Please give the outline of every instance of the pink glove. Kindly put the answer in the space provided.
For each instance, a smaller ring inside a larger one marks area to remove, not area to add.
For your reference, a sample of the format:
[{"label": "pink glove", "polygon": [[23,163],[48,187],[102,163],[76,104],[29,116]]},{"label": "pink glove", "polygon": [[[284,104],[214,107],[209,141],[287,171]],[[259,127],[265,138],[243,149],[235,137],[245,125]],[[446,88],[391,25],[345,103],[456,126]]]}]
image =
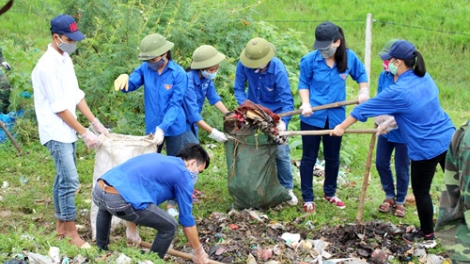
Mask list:
[{"label": "pink glove", "polygon": [[81,135],[81,137],[84,141],[87,147],[91,149],[98,147],[101,143],[96,135],[88,129],[87,128],[86,132]]},{"label": "pink glove", "polygon": [[102,134],[107,137],[109,136],[109,132],[108,129],[106,129],[98,119],[99,118],[95,118],[91,124],[93,131],[97,133],[98,135]]},{"label": "pink glove", "polygon": [[204,250],[201,244],[198,248],[194,249],[193,250],[194,254],[193,255],[193,262],[196,264],[205,264],[209,262],[209,257],[207,253]]}]

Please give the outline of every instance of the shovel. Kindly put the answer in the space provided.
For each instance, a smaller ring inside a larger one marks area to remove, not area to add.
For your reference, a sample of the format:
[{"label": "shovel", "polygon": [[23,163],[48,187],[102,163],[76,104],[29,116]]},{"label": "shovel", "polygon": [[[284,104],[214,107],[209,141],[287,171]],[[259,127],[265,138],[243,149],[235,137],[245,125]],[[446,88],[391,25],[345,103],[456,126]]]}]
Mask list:
[{"label": "shovel", "polygon": [[[329,135],[332,130],[305,130],[303,131],[288,131],[280,132],[279,135],[282,136],[294,136],[299,135],[303,136],[310,135]],[[377,129],[347,129],[343,132],[346,133],[352,133],[356,134],[365,133],[377,133]]]},{"label": "shovel", "polygon": [[0,119],[0,126],[5,133],[11,141],[17,150],[18,150],[20,156],[22,154],[22,150],[21,148],[9,131],[7,129],[2,121]]},{"label": "shovel", "polygon": [[[168,249],[167,254],[174,256],[179,257],[190,260],[192,260],[193,256],[192,254],[186,253],[172,249]],[[141,247],[150,249],[151,248],[151,244],[147,242],[141,242],[140,245]],[[224,264],[221,262],[216,261],[212,260],[209,260],[208,264]]]},{"label": "shovel", "polygon": [[[358,104],[358,100],[356,99],[352,99],[354,100],[350,100],[332,103],[319,106],[315,106],[311,108],[313,112],[315,111],[322,110],[326,109],[339,107],[347,105],[356,104]],[[289,116],[303,113],[301,109],[298,109],[300,110],[296,110],[282,113],[277,114],[281,117]]]}]

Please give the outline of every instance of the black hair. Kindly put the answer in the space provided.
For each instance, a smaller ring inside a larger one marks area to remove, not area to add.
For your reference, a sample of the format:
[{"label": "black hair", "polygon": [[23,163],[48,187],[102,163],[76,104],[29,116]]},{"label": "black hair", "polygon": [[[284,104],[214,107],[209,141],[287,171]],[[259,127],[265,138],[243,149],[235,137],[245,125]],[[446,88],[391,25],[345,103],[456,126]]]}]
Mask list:
[{"label": "black hair", "polygon": [[402,59],[407,67],[410,68],[414,68],[413,70],[416,76],[423,77],[426,73],[426,68],[425,64],[424,59],[419,51],[415,50],[417,51],[414,51],[415,58],[409,59]]},{"label": "black hair", "polygon": [[165,53],[167,53],[166,57],[168,61],[172,60],[171,50],[169,50]]},{"label": "black hair", "polygon": [[334,57],[338,70],[338,72],[342,73],[346,71],[347,70],[348,62],[348,58],[346,48],[347,50],[346,42],[343,30],[341,27],[337,26],[339,33],[339,38],[333,41],[335,42],[339,39],[341,40],[340,45],[337,49],[335,53]]},{"label": "black hair", "polygon": [[192,159],[196,159],[197,164],[199,165],[205,163],[205,169],[208,168],[208,167],[210,163],[210,159],[208,154],[202,146],[196,143],[189,143],[184,146],[184,147],[180,149],[176,156],[181,158],[186,161]]}]

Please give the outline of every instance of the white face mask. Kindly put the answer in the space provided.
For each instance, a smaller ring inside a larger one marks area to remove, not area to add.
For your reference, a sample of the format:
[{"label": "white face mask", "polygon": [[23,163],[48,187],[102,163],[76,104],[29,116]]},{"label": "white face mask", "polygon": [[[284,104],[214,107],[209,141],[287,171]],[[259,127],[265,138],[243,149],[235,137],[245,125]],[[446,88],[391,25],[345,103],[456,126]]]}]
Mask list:
[{"label": "white face mask", "polygon": [[76,42],[74,42],[71,44],[64,42],[59,36],[59,39],[61,43],[59,44],[56,43],[58,48],[64,52],[69,53],[67,54],[72,54],[76,49]]}]

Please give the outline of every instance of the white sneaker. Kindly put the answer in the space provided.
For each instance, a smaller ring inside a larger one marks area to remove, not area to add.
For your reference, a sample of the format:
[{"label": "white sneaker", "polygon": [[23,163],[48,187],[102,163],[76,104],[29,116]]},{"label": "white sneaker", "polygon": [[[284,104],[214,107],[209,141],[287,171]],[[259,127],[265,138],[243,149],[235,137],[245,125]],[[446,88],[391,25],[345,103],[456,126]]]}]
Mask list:
[{"label": "white sneaker", "polygon": [[173,217],[176,218],[179,214],[177,210],[175,209],[177,208],[171,207],[173,208],[169,208],[165,211]]},{"label": "white sneaker", "polygon": [[288,192],[291,198],[290,200],[286,201],[288,205],[293,206],[297,205],[298,203],[298,199],[295,195],[292,189],[288,189]]}]

